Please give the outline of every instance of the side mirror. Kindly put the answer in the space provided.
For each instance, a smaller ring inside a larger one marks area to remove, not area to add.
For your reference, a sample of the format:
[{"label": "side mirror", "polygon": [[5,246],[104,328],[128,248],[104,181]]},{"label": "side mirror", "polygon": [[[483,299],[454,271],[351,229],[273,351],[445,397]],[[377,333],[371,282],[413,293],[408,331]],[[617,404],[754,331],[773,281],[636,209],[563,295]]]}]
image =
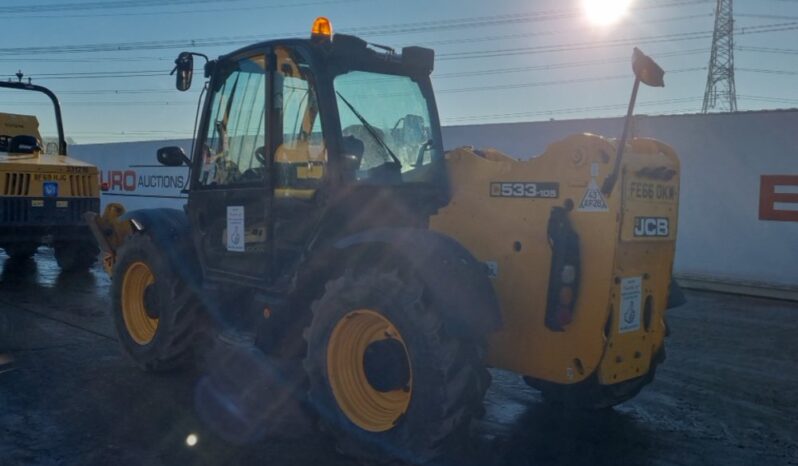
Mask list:
[{"label": "side mirror", "polygon": [[176,88],[180,91],[185,91],[190,88],[193,76],[193,54],[189,52],[181,52],[175,62],[175,67],[170,74],[176,74]]},{"label": "side mirror", "polygon": [[637,79],[649,86],[656,87],[664,87],[664,71],[653,59],[646,55],[639,49],[635,47],[633,51],[632,62],[633,71]]},{"label": "side mirror", "polygon": [[158,162],[165,166],[176,167],[184,164],[189,166],[190,161],[181,147],[175,146],[169,146],[158,149],[157,154],[157,158]]},{"label": "side mirror", "polygon": [[421,68],[428,73],[432,72],[434,68],[434,63],[435,57],[434,50],[427,48],[415,46],[411,46],[402,48],[402,60],[404,64]]}]

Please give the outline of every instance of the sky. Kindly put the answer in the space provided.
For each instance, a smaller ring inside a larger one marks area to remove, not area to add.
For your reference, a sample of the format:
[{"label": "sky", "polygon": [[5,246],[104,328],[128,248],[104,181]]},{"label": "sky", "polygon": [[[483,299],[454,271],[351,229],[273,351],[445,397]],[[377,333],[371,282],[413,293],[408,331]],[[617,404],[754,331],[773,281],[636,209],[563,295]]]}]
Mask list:
[{"label": "sky", "polygon": [[[642,88],[638,100],[638,114],[700,113],[706,81],[714,21],[715,0],[629,0],[628,14],[613,24],[598,25],[591,21],[581,0],[159,0],[1,0],[4,20],[0,44],[0,79],[13,79],[17,70],[60,95],[67,136],[78,143],[191,138],[200,85],[183,94],[174,89],[174,79],[168,74],[179,51],[190,50],[217,56],[254,42],[281,37],[307,36],[315,16],[329,16],[336,32],[356,33],[368,41],[393,46],[420,45],[435,48],[436,60],[433,82],[443,125],[621,116],[625,111],[633,80],[629,58],[635,44],[665,68],[666,88]],[[798,0],[739,0],[735,2],[735,74],[739,111],[798,107]],[[52,129],[52,116],[44,98],[5,91],[0,92],[0,112],[38,114],[45,134]]]}]

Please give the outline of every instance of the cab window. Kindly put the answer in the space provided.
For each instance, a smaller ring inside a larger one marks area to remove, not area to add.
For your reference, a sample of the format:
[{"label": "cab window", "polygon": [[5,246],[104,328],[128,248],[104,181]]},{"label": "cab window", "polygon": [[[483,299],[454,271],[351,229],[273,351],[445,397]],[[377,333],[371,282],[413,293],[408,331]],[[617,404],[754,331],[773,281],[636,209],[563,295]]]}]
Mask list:
[{"label": "cab window", "polygon": [[211,112],[205,140],[202,146],[202,163],[198,183],[203,186],[221,186],[255,184],[261,184],[266,176],[267,159],[266,140],[266,61],[264,56],[260,55],[243,59],[235,63],[226,73],[222,80],[218,80],[211,103]]}]

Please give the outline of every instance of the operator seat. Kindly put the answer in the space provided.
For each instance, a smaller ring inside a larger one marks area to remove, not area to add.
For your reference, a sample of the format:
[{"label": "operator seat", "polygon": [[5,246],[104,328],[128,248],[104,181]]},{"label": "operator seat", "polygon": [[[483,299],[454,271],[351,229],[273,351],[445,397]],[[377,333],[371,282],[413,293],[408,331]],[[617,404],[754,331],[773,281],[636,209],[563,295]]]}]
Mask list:
[{"label": "operator seat", "polygon": [[39,141],[35,136],[27,135],[17,135],[12,138],[8,145],[8,153],[25,154],[33,154],[42,152],[42,147]]}]

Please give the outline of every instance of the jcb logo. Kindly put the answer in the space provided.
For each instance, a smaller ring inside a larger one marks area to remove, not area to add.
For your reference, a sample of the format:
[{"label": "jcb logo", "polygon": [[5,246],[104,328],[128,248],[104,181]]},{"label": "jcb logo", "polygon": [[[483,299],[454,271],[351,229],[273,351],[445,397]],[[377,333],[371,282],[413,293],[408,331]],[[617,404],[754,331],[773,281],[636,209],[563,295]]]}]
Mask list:
[{"label": "jcb logo", "polygon": [[669,224],[669,219],[660,217],[635,217],[634,237],[666,237],[670,235]]}]

